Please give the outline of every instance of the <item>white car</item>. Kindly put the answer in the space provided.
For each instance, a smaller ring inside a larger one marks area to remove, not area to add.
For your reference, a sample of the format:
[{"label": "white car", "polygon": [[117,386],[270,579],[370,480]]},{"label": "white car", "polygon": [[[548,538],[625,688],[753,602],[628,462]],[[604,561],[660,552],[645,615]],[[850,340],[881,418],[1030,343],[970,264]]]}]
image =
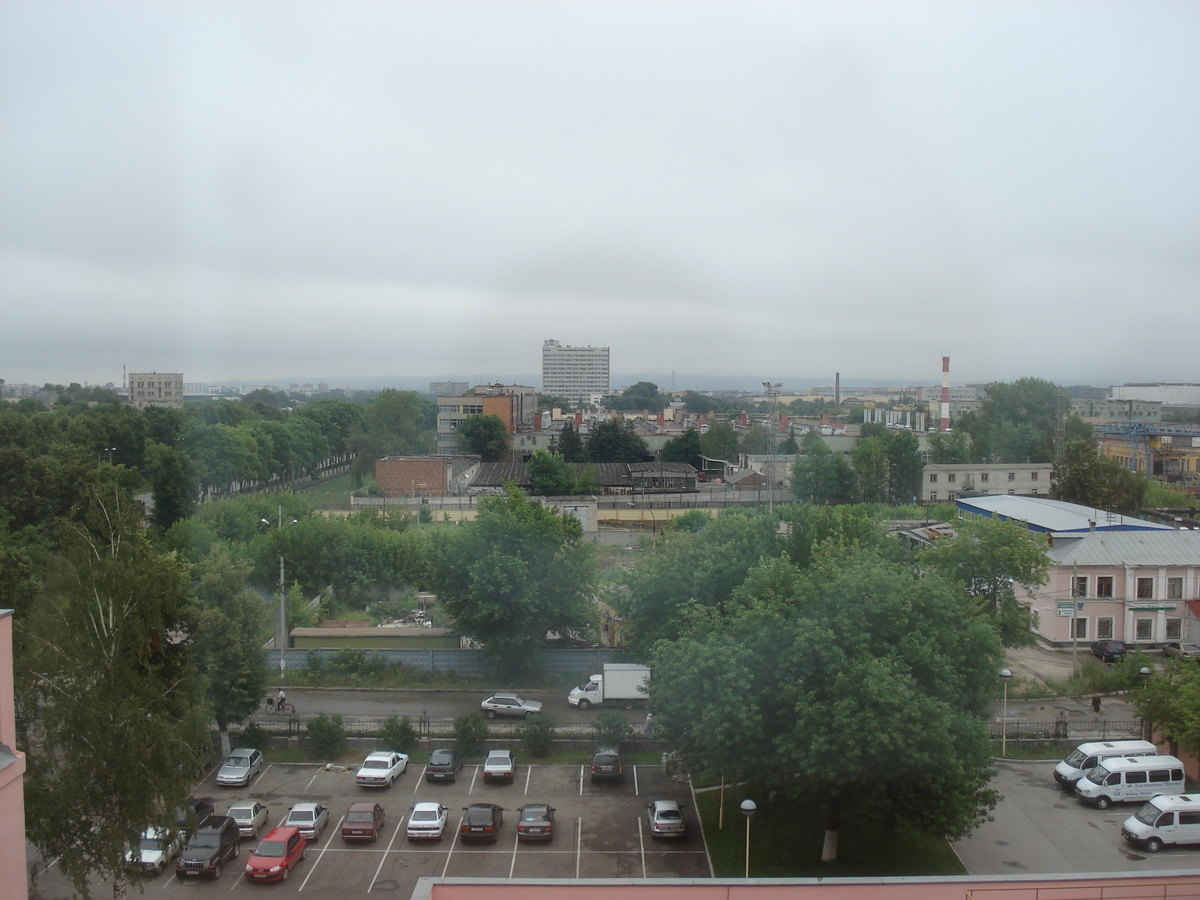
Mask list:
[{"label": "white car", "polygon": [[218,784],[224,786],[247,786],[254,775],[260,771],[263,763],[263,755],[259,750],[251,748],[240,748],[232,751],[218,771],[216,778]]},{"label": "white car", "polygon": [[237,803],[229,806],[226,814],[237,822],[240,835],[244,837],[257,837],[260,830],[267,820],[269,812],[267,806],[257,801],[247,801],[242,803]]},{"label": "white car", "polygon": [[310,842],[318,841],[321,833],[328,824],[329,812],[326,806],[316,803],[298,803],[289,810],[288,818],[283,822],[284,826],[297,828],[301,834]]},{"label": "white car", "polygon": [[515,776],[515,758],[510,750],[490,750],[483,766],[483,777],[485,782],[504,780],[512,783]]},{"label": "white car", "polygon": [[408,820],[406,832],[407,838],[411,841],[426,839],[435,840],[441,840],[447,823],[448,809],[440,804],[433,802],[421,802],[414,805]]},{"label": "white car", "polygon": [[169,839],[167,832],[153,826],[146,829],[143,833],[138,847],[130,850],[127,856],[128,861],[141,868],[151,871],[161,875],[169,863],[180,851],[182,844],[182,834],[177,831],[173,840]]},{"label": "white car", "polygon": [[399,775],[406,771],[408,755],[393,751],[377,751],[369,754],[355,776],[357,784],[364,787],[389,787]]}]

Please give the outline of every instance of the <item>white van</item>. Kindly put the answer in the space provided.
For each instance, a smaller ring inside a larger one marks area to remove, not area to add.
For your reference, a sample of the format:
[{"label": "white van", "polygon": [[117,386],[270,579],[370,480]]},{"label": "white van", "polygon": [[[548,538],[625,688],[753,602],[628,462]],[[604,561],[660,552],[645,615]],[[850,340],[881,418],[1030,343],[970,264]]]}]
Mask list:
[{"label": "white van", "polygon": [[1182,762],[1173,756],[1111,757],[1089,771],[1075,785],[1076,796],[1083,802],[1094,804],[1100,809],[1106,809],[1113,802],[1146,801],[1158,795],[1177,795],[1185,792],[1185,776]]},{"label": "white van", "polygon": [[1054,778],[1064,790],[1072,789],[1083,774],[1107,758],[1121,756],[1154,756],[1159,752],[1153,743],[1140,740],[1127,740],[1125,741],[1091,742],[1082,743],[1057,765],[1054,771]]},{"label": "white van", "polygon": [[1176,796],[1156,796],[1146,803],[1132,816],[1125,821],[1121,830],[1122,835],[1127,841],[1152,853],[1169,844],[1200,844],[1200,794],[1185,794]]}]

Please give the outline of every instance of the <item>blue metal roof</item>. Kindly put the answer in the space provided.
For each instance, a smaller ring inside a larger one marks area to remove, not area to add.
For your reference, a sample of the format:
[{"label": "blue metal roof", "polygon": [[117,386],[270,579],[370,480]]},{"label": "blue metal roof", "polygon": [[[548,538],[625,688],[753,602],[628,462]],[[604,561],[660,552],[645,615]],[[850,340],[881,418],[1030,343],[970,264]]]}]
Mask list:
[{"label": "blue metal roof", "polygon": [[1040,497],[1008,495],[987,495],[960,499],[955,502],[961,516],[974,514],[985,517],[1025,522],[1031,531],[1064,533],[1095,531],[1150,531],[1173,530],[1171,526],[1147,521],[1081,505]]}]

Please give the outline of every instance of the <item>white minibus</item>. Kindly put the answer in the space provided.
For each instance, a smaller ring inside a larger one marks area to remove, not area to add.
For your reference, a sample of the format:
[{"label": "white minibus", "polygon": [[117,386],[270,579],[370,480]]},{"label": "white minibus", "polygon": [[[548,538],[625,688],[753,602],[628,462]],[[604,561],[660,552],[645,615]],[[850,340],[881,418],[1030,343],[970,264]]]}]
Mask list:
[{"label": "white minibus", "polygon": [[1082,743],[1057,765],[1054,771],[1054,778],[1063,789],[1071,789],[1084,773],[1107,758],[1117,756],[1154,756],[1159,752],[1153,743],[1140,740],[1127,740],[1123,741],[1089,742]]},{"label": "white minibus", "polygon": [[1169,844],[1200,844],[1200,794],[1185,794],[1176,796],[1157,796],[1148,801],[1132,816],[1125,821],[1121,830],[1122,836],[1129,842],[1152,853]]},{"label": "white minibus", "polygon": [[1113,802],[1146,801],[1158,795],[1179,795],[1186,790],[1183,762],[1172,756],[1111,757],[1089,771],[1076,783],[1075,792],[1080,800],[1105,810]]}]

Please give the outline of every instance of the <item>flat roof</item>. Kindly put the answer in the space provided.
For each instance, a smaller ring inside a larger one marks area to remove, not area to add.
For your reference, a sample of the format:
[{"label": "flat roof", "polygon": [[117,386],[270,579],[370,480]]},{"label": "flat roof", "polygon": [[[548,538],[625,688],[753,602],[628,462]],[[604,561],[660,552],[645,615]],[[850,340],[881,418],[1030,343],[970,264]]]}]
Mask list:
[{"label": "flat roof", "polygon": [[959,511],[988,517],[1026,522],[1030,530],[1045,532],[1073,532],[1127,530],[1144,530],[1151,531],[1174,530],[1171,526],[1147,521],[1095,508],[1044,497],[1008,495],[1001,494],[957,499],[956,504]]}]

